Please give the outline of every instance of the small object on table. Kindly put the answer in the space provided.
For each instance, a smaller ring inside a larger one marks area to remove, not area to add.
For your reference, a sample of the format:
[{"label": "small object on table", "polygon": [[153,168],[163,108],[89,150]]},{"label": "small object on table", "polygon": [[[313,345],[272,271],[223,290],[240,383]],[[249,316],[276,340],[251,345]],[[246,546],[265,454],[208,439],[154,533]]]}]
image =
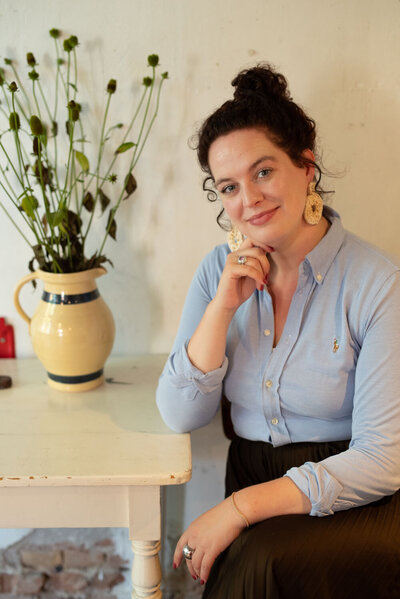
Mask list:
[{"label": "small object on table", "polygon": [[0,375],[0,389],[4,389],[8,388],[12,386],[12,380],[10,376],[2,375]]},{"label": "small object on table", "polygon": [[14,331],[12,325],[6,324],[5,317],[0,317],[0,358],[15,358],[15,350]]}]

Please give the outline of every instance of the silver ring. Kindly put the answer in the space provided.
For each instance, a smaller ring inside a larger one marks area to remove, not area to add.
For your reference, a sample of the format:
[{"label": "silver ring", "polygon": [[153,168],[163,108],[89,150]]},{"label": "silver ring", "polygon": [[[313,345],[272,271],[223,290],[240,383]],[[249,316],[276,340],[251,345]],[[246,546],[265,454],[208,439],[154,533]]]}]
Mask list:
[{"label": "silver ring", "polygon": [[192,559],[195,549],[193,549],[188,545],[186,544],[183,548],[182,553],[185,559],[190,560]]},{"label": "silver ring", "polygon": [[245,265],[247,261],[247,257],[242,255],[237,258],[237,263],[241,265]]}]

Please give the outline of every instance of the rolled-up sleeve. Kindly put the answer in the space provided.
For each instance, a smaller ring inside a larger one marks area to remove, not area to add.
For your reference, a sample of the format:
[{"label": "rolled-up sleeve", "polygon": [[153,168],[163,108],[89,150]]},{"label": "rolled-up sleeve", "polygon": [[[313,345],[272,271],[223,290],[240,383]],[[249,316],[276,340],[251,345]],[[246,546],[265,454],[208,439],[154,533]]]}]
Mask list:
[{"label": "rolled-up sleeve", "polygon": [[156,395],[157,404],[162,417],[167,425],[177,432],[187,432],[203,426],[210,422],[218,410],[222,392],[222,385],[228,366],[228,360],[225,355],[224,361],[218,369],[205,373],[196,368],[191,362],[187,354],[187,346],[203,315],[210,301],[214,297],[225,261],[226,253],[223,246],[217,246],[201,263],[190,286],[184,306],[178,331],[171,353],[160,377]]},{"label": "rolled-up sleeve", "polygon": [[382,283],[379,291],[371,300],[370,305],[363,307],[361,318],[364,324],[363,338],[356,369],[352,419],[352,437],[348,450],[317,463],[309,462],[297,468],[291,468],[286,474],[309,498],[312,504],[311,515],[324,516],[342,510],[367,504],[394,493],[400,488],[400,378],[398,372],[400,356],[400,285],[399,272],[395,272]]}]

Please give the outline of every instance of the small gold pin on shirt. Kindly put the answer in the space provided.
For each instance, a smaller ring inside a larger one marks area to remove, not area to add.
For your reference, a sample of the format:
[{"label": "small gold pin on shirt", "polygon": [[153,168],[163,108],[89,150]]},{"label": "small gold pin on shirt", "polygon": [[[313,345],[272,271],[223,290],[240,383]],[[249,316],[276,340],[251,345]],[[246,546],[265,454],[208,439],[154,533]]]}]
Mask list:
[{"label": "small gold pin on shirt", "polygon": [[334,338],[333,345],[333,352],[336,353],[338,351],[339,347],[339,345],[336,338]]}]

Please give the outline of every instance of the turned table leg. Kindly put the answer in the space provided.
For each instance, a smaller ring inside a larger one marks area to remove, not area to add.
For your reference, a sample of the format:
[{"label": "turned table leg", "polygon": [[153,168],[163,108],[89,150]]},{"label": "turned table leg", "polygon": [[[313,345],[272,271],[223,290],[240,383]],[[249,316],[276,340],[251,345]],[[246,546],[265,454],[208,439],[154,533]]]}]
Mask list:
[{"label": "turned table leg", "polygon": [[160,549],[161,545],[160,541],[132,541],[132,547],[134,554],[134,559],[132,573],[132,578],[133,588],[132,599],[139,599],[146,598],[153,599],[161,599],[162,595],[160,590],[161,580],[161,571],[158,553]]},{"label": "turned table leg", "polygon": [[162,578],[159,555],[161,544],[161,519],[160,486],[138,486],[129,488],[129,534],[134,555],[132,574],[132,582],[133,586],[132,599],[161,599],[162,595],[160,588]]}]

